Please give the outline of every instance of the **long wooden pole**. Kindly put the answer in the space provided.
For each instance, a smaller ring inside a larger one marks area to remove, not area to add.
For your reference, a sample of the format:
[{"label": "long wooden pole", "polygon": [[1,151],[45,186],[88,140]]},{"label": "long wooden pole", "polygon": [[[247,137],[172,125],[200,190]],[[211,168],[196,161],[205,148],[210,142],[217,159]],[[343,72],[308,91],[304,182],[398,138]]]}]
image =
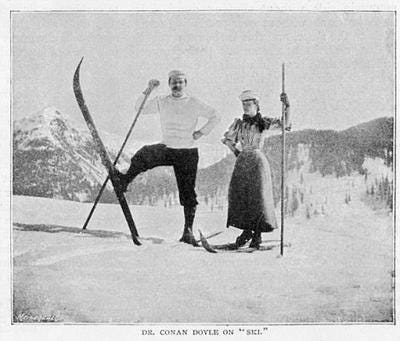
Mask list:
[{"label": "long wooden pole", "polygon": [[[123,150],[128,140],[142,110],[146,101],[150,94],[153,89],[152,88],[148,88],[144,91],[145,96],[140,106],[133,122],[130,127],[130,128],[122,145],[113,163],[113,167],[114,166],[116,165]],[[108,175],[103,184],[95,200],[91,210],[84,224],[82,230],[86,230],[88,224],[102,195],[103,192],[107,184],[110,179],[110,176]]]},{"label": "long wooden pole", "polygon": [[[285,132],[286,124],[285,109],[285,105],[286,104],[282,103],[282,149],[281,172],[281,236],[280,253],[283,257],[284,239],[284,225],[285,205],[285,152],[286,154],[285,147]],[[285,91],[285,65],[283,62],[282,67],[282,93],[286,92]]]}]

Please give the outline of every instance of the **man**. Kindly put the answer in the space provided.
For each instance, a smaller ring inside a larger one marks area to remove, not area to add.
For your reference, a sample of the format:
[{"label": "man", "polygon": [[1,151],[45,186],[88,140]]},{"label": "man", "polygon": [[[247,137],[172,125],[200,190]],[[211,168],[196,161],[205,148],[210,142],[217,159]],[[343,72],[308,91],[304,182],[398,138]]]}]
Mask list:
[{"label": "man", "polygon": [[[199,157],[198,150],[194,145],[194,141],[209,133],[220,120],[215,110],[196,98],[187,95],[184,91],[187,85],[187,80],[185,75],[182,71],[174,70],[168,74],[169,78],[168,83],[172,93],[167,96],[158,96],[146,103],[142,110],[142,114],[159,114],[162,128],[162,143],[144,146],[132,157],[130,167],[126,174],[118,173],[122,192],[126,191],[129,183],[140,173],[158,166],[173,166],[179,192],[180,203],[184,208],[185,221],[183,235],[179,241],[197,246],[193,233],[193,224],[197,204],[195,188],[195,184]],[[199,116],[207,118],[207,123],[200,129],[195,131]],[[159,80],[149,80],[149,88],[153,89],[159,85]],[[137,100],[136,110],[143,99],[143,95]]]}]

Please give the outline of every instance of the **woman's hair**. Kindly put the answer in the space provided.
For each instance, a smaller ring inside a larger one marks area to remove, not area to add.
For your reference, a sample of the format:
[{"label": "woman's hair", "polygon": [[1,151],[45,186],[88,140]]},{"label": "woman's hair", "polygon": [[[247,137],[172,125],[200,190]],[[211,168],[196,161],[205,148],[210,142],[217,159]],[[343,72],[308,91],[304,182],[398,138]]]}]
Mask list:
[{"label": "woman's hair", "polygon": [[256,105],[257,109],[257,114],[253,117],[248,116],[250,115],[244,114],[243,116],[243,120],[251,124],[255,124],[258,128],[260,132],[262,132],[267,129],[268,129],[268,126],[266,122],[262,117],[260,111],[259,101],[255,99],[252,99],[253,103]]}]

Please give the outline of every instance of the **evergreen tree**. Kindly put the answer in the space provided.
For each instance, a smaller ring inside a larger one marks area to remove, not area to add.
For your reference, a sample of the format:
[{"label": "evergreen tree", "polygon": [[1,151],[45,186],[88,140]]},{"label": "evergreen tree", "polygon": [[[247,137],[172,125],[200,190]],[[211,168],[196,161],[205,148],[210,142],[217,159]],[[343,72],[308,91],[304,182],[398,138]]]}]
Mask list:
[{"label": "evergreen tree", "polygon": [[297,191],[293,191],[292,193],[291,208],[291,215],[293,216],[294,214],[297,210],[299,206],[299,203],[297,197]]},{"label": "evergreen tree", "polygon": [[393,211],[393,195],[391,190],[390,189],[388,194],[386,203],[390,210]]},{"label": "evergreen tree", "polygon": [[309,219],[311,218],[310,209],[308,205],[306,207],[306,218]]},{"label": "evergreen tree", "polygon": [[301,190],[300,192],[300,201],[303,205],[304,201],[304,194]]}]

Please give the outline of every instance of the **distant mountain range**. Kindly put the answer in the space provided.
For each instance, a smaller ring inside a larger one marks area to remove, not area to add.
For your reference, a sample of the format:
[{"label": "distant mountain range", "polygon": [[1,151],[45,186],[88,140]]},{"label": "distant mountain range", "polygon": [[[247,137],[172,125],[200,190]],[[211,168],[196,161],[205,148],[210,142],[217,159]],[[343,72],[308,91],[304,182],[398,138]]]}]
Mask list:
[{"label": "distant mountain range", "polygon": [[[107,175],[99,157],[88,129],[79,125],[54,107],[50,107],[13,122],[13,193],[19,195],[27,195],[85,201],[93,200]],[[218,161],[227,154],[227,149],[222,145],[215,146],[208,144],[199,144],[200,159],[199,166],[205,167]],[[124,138],[101,131],[100,135],[112,159],[116,157]],[[119,169],[127,168],[134,152],[144,145],[144,142],[136,141],[131,138],[128,142],[118,164]],[[148,177],[169,178],[172,172],[165,168],[155,170],[142,176],[141,180],[145,182]],[[103,196],[103,201],[108,202],[116,200],[110,185]]]},{"label": "distant mountain range", "polygon": [[[288,172],[303,168],[305,158],[300,155],[306,150],[309,167],[306,171],[311,173],[318,172],[323,176],[332,175],[338,177],[349,175],[353,172],[365,174],[367,170],[362,167],[366,158],[379,158],[384,160],[385,166],[393,167],[393,117],[382,117],[350,128],[342,131],[309,129],[287,133],[287,145],[286,152]],[[217,163],[199,171],[197,185],[200,194],[216,193],[222,188],[226,189],[235,163],[235,158],[232,154]],[[274,135],[266,139],[263,150],[269,161],[271,168],[273,180],[275,201],[279,200],[281,168],[281,135]]]},{"label": "distant mountain range", "polygon": [[[13,194],[57,198],[84,201],[93,201],[100,187],[107,175],[98,155],[95,146],[87,129],[80,128],[64,114],[52,106],[13,123]],[[320,172],[322,176],[333,174],[339,177],[355,171],[363,173],[363,163],[366,157],[384,159],[386,164],[391,166],[393,161],[393,118],[384,117],[341,131],[311,129],[287,133],[287,154],[289,171],[301,167],[303,162],[299,154],[301,149],[307,148],[310,161],[310,172]],[[218,146],[199,144],[202,169],[198,169],[197,190],[200,196],[207,197],[226,191],[235,161],[235,156],[227,154],[227,150],[222,144]],[[127,194],[128,202],[136,204],[154,204],[162,198],[176,198],[176,184],[171,167],[159,167],[140,175],[130,186],[130,190]],[[263,150],[270,161],[273,177],[278,179],[280,172],[281,148],[280,135],[275,135],[266,139]],[[112,158],[115,158],[123,139],[104,132],[99,132]],[[121,156],[118,168],[123,169],[128,167],[130,157],[143,143],[132,141]],[[115,202],[116,199],[111,187],[107,188],[102,198],[102,202]],[[279,181],[274,181],[276,199],[278,195]]]}]

